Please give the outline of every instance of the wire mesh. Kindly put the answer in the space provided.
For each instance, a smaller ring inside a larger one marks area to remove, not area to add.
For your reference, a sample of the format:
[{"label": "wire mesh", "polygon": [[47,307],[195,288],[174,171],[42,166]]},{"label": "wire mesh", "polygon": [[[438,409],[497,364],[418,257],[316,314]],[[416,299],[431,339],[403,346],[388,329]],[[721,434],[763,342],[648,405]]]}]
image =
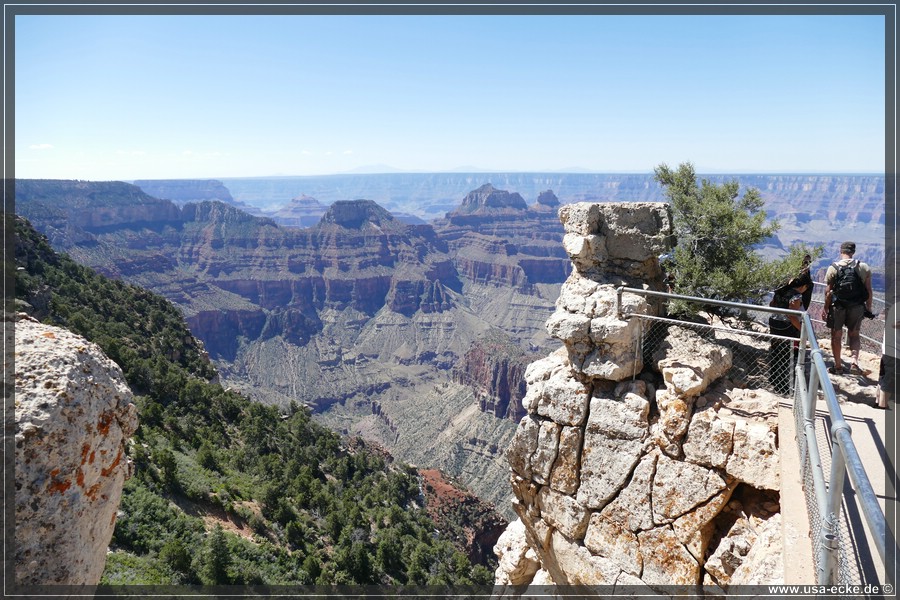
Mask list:
[{"label": "wire mesh", "polygon": [[[672,327],[687,329],[710,341],[728,349],[731,357],[731,366],[725,375],[735,386],[750,389],[762,389],[793,400],[793,410],[803,486],[809,522],[814,564],[818,574],[827,571],[823,561],[825,518],[820,512],[814,481],[814,472],[821,468],[826,479],[830,473],[832,444],[824,414],[816,414],[814,443],[805,436],[805,421],[800,394],[806,387],[812,365],[808,350],[799,348],[799,340],[770,333],[769,320],[775,314],[766,307],[745,306],[739,309],[719,307],[692,321],[642,315],[631,315],[646,320],[639,345],[644,364],[652,363],[654,354],[663,346]],[[854,565],[853,537],[847,525],[845,498],[840,514],[835,516],[836,526],[832,532],[838,545],[833,584],[848,585],[861,583],[859,570]],[[821,465],[812,464],[809,443],[816,444]],[[809,401],[815,403],[820,390],[815,390]],[[802,357],[804,369],[795,368]],[[820,323],[822,333],[828,334],[824,323]],[[817,331],[814,339],[819,339],[823,336]],[[879,325],[883,330],[883,315]]]},{"label": "wire mesh", "polygon": [[760,321],[767,320],[769,313],[751,311],[737,317],[717,316],[712,319],[715,324],[639,315],[650,322],[643,335],[642,356],[645,363],[651,362],[654,354],[665,341],[670,327],[675,326],[692,331],[704,338],[730,350],[731,365],[725,376],[737,387],[753,389],[765,389],[782,396],[790,396],[794,388],[793,370],[799,359],[799,341],[795,338],[771,334]]}]

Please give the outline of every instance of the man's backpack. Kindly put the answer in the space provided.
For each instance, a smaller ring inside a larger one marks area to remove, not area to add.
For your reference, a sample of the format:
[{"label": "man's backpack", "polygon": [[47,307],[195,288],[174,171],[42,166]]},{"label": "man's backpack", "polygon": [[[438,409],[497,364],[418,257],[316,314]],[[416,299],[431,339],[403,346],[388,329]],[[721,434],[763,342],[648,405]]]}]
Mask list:
[{"label": "man's backpack", "polygon": [[851,260],[848,264],[842,265],[835,263],[833,265],[837,272],[832,288],[835,299],[845,305],[857,304],[865,302],[868,298],[868,291],[858,271],[859,260]]}]

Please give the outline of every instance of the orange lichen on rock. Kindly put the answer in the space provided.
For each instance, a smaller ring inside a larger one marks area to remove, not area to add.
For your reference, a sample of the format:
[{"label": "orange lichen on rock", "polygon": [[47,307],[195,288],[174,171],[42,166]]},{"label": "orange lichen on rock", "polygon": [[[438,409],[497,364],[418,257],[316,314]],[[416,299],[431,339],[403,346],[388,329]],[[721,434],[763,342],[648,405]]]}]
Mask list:
[{"label": "orange lichen on rock", "polygon": [[106,477],[110,475],[115,469],[120,462],[122,457],[122,453],[121,448],[116,457],[110,466],[101,470],[101,476]]},{"label": "orange lichen on rock", "polygon": [[114,417],[109,411],[105,411],[107,412],[102,413],[99,420],[97,424],[97,429],[100,434],[105,436],[109,434],[110,427]]}]

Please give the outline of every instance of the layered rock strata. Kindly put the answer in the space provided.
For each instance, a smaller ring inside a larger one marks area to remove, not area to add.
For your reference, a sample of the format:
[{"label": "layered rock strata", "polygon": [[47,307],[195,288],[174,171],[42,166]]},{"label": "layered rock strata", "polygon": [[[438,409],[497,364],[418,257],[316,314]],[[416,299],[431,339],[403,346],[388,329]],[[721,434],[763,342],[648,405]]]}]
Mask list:
[{"label": "layered rock strata", "polygon": [[315,198],[302,194],[301,196],[291,199],[290,203],[284,206],[272,214],[272,218],[281,226],[298,227],[310,227],[316,225],[324,215],[328,208],[319,203]]},{"label": "layered rock strata", "polygon": [[281,227],[272,219],[254,217],[218,201],[179,206],[162,199],[152,203],[158,210],[145,222],[139,208],[147,196],[133,185],[22,181],[22,201],[15,207],[42,232],[54,227],[43,215],[90,211],[92,197],[142,219],[110,229],[77,228],[78,237],[60,238],[57,248],[101,273],[152,289],[179,306],[193,334],[202,340],[225,383],[259,401],[287,406],[293,401],[309,405],[324,424],[336,430],[365,434],[407,461],[440,468],[461,479],[482,497],[504,506],[511,517],[505,462],[498,453],[510,440],[516,422],[493,417],[502,408],[484,396],[483,411],[469,388],[451,381],[451,371],[473,344],[493,329],[501,329],[525,349],[547,342],[542,323],[551,312],[555,295],[538,296],[507,287],[462,282],[445,242],[430,225],[404,223],[372,201],[335,201],[317,225],[303,229]]},{"label": "layered rock strata", "polygon": [[479,340],[468,350],[454,369],[454,380],[472,389],[480,409],[499,418],[508,419],[518,422],[525,414],[522,401],[526,391],[525,369],[534,355],[528,355],[507,337],[495,332],[491,337]]},{"label": "layered rock strata", "polygon": [[650,203],[599,204],[579,203],[562,207],[558,213],[565,228],[564,246],[575,268],[563,286],[547,329],[564,347],[527,367],[523,417],[507,452],[514,495],[513,509],[519,518],[495,547],[501,563],[495,580],[502,585],[552,584],[618,586],[715,585],[725,589],[733,583],[777,583],[781,573],[747,562],[778,563],[778,547],[752,553],[757,537],[771,545],[778,512],[777,414],[775,400],[753,391],[732,389],[724,377],[732,366],[731,350],[707,336],[673,325],[648,348],[649,319],[659,310],[643,295],[624,293],[618,302],[617,285],[661,289],[662,281],[657,256],[672,245],[669,206]]},{"label": "layered rock strata", "polygon": [[132,470],[126,456],[126,443],[138,425],[137,411],[121,371],[97,346],[66,330],[42,324],[24,315],[15,323],[15,482],[16,545],[15,564],[16,583],[20,585],[97,585],[104,567],[108,545],[112,536],[123,485]]},{"label": "layered rock strata", "polygon": [[461,275],[470,281],[498,286],[510,286],[527,291],[539,283],[562,283],[569,271],[568,261],[560,244],[563,232],[555,213],[559,202],[551,190],[543,191],[536,204],[528,206],[520,194],[498,189],[488,183],[467,194],[458,207],[434,223],[436,231],[447,243],[455,265]]}]

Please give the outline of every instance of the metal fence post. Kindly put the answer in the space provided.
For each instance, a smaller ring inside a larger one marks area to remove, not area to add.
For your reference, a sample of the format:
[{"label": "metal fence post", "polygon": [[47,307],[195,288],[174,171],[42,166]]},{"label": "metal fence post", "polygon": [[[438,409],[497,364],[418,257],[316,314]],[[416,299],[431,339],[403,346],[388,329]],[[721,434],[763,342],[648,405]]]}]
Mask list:
[{"label": "metal fence post", "polygon": [[621,320],[622,318],[622,297],[624,286],[618,286],[616,289],[617,294],[616,305],[616,310],[617,318]]},{"label": "metal fence post", "polygon": [[823,525],[821,535],[820,584],[831,585],[835,583],[835,575],[837,570],[839,546],[838,541],[838,528],[837,515],[841,514],[846,466],[844,455],[837,441],[839,431],[844,430],[849,436],[850,428],[846,421],[840,420],[831,427],[832,445],[832,460]]}]

